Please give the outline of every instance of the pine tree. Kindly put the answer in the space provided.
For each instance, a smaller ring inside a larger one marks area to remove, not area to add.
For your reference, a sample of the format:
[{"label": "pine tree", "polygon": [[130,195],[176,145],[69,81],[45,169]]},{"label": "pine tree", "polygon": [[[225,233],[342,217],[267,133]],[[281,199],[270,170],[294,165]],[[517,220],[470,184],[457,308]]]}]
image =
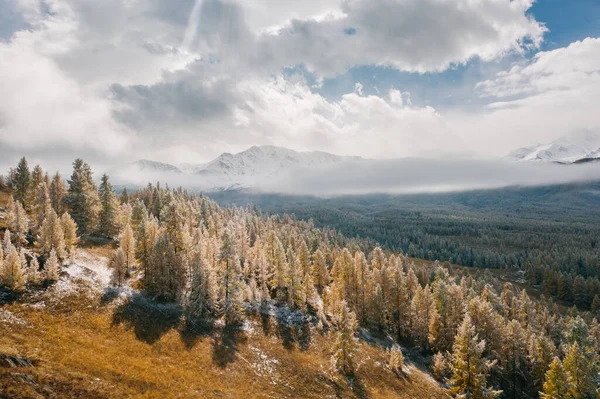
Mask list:
[{"label": "pine tree", "polygon": [[392,371],[398,375],[402,374],[402,370],[404,363],[404,357],[402,353],[401,349],[398,345],[394,345],[389,351],[389,366]]},{"label": "pine tree", "polygon": [[346,303],[342,302],[341,307],[340,305],[341,311],[339,318],[339,330],[333,347],[334,351],[332,362],[334,368],[342,373],[346,375],[353,375],[356,367],[354,360],[357,352],[357,346],[356,339],[354,336],[354,331],[356,327],[356,322],[354,314],[349,310]]},{"label": "pine tree", "polygon": [[48,257],[44,266],[46,280],[51,281],[58,281],[60,276],[59,263],[55,250],[53,249],[50,253]]},{"label": "pine tree", "polygon": [[128,204],[129,202],[129,197],[128,192],[126,187],[124,187],[119,197],[119,201],[123,204]]},{"label": "pine tree", "polygon": [[487,398],[492,398],[497,396],[501,393],[492,389],[487,387],[487,377],[492,364],[483,357],[483,353],[485,348],[485,341],[480,341],[475,328],[468,313],[467,313],[458,331],[453,348],[451,370],[453,376],[449,379],[450,393],[460,398],[482,399]]},{"label": "pine tree", "polygon": [[35,201],[34,208],[33,212],[35,217],[34,222],[34,232],[39,233],[43,222],[47,215],[51,209],[50,200],[47,184],[43,181],[37,185]]},{"label": "pine tree", "polygon": [[43,253],[48,254],[53,250],[55,251],[56,255],[60,260],[64,260],[66,257],[65,247],[66,249],[65,238],[61,221],[53,210],[52,209],[44,220],[42,224],[39,242]]},{"label": "pine tree", "polygon": [[103,236],[111,238],[115,236],[117,232],[116,224],[117,204],[117,199],[113,189],[112,185],[109,181],[108,175],[102,174],[101,183],[99,187],[99,193],[101,205],[98,230]]},{"label": "pine tree", "polygon": [[110,262],[110,266],[113,270],[112,277],[113,283],[119,287],[121,287],[126,277],[126,258],[124,252],[122,248],[118,248],[115,252]]},{"label": "pine tree", "polygon": [[67,190],[65,184],[60,175],[59,172],[56,172],[52,179],[49,189],[50,200],[53,209],[58,215],[62,215],[64,211],[64,204],[65,198],[67,194]]},{"label": "pine tree", "polygon": [[290,247],[287,255],[288,263],[287,261],[288,266],[286,272],[285,284],[288,291],[288,304],[291,309],[304,309],[306,300],[303,294],[304,293],[302,281],[302,271],[299,256],[296,255]]},{"label": "pine tree", "polygon": [[230,225],[223,233],[221,249],[220,247],[219,259],[222,265],[223,271],[224,295],[224,312],[226,325],[233,325],[239,323],[241,319],[241,303],[242,299],[241,280],[241,273],[239,261],[236,251],[235,243],[230,232]]},{"label": "pine tree", "polygon": [[82,159],[76,159],[73,163],[73,173],[68,183],[69,185],[68,194],[65,200],[71,211],[71,216],[76,223],[80,234],[85,234],[94,229],[101,206],[96,186],[93,180],[91,168]]},{"label": "pine tree", "polygon": [[540,392],[540,399],[562,399],[566,397],[569,389],[568,384],[568,378],[562,363],[558,357],[555,357],[545,375],[545,381],[543,385],[543,392]]},{"label": "pine tree", "polygon": [[134,234],[131,225],[127,224],[121,235],[120,240],[120,248],[122,249],[125,259],[125,275],[129,276],[131,271],[135,266],[135,248],[136,250]]}]

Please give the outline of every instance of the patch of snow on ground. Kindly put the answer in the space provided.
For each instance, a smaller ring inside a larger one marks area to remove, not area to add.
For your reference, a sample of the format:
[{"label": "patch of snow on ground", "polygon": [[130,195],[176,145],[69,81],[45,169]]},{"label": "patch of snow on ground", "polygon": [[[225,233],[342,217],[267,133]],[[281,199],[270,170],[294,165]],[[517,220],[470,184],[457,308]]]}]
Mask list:
[{"label": "patch of snow on ground", "polygon": [[256,361],[250,364],[253,369],[260,375],[265,376],[269,376],[273,378],[272,383],[277,384],[276,366],[279,364],[279,360],[270,358],[260,349],[253,346],[249,346],[249,348],[256,356]]},{"label": "patch of snow on ground", "polygon": [[19,326],[25,326],[28,324],[27,321],[13,314],[13,313],[6,309],[0,308],[0,324],[12,325]]}]

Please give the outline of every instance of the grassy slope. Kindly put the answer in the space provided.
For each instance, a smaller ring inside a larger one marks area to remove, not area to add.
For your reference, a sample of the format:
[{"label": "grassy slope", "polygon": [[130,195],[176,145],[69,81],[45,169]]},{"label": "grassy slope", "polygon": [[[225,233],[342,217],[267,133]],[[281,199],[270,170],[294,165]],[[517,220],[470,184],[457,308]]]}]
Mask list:
[{"label": "grassy slope", "polygon": [[[75,295],[41,309],[30,306],[36,301],[26,296],[10,304],[0,305],[0,312],[10,311],[13,316],[25,321],[25,325],[10,323],[0,324],[0,353],[23,356],[34,361],[34,368],[9,368],[0,363],[0,397],[120,398],[125,397],[164,398],[330,398],[397,398],[444,398],[444,392],[430,376],[414,367],[409,368],[410,374],[399,378],[384,366],[387,360],[385,350],[379,345],[361,342],[358,357],[361,363],[357,380],[352,383],[330,371],[331,334],[322,335],[314,329],[301,334],[277,324],[274,320],[263,322],[257,316],[250,331],[224,332],[218,329],[206,334],[197,334],[183,331],[176,321],[142,309],[134,316],[122,308],[130,305],[113,306],[101,303],[101,299]],[[24,383],[23,377],[35,383]]]}]

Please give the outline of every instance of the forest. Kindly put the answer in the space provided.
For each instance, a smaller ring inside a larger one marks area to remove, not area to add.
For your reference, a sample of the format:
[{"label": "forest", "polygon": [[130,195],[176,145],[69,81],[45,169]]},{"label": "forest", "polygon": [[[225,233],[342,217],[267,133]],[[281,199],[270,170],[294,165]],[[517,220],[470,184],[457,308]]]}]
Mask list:
[{"label": "forest", "polygon": [[[74,160],[72,174],[65,182],[57,172],[52,178],[37,165],[31,171],[25,157],[0,182],[10,192],[0,256],[0,281],[7,296],[30,290],[43,290],[54,283],[77,250],[79,240],[103,239],[116,243],[110,261],[113,284],[118,287],[134,281],[155,301],[181,304],[185,324],[195,326],[220,323],[237,329],[249,315],[267,308],[285,309],[293,314],[309,315],[318,330],[332,332],[331,368],[350,378],[360,366],[356,337],[360,329],[391,335],[397,343],[413,348],[423,354],[434,377],[456,398],[596,398],[599,394],[600,325],[598,321],[598,276],[597,229],[583,218],[569,225],[564,219],[547,220],[548,215],[533,216],[537,233],[514,214],[490,214],[484,209],[478,214],[416,211],[407,206],[400,222],[396,218],[380,224],[381,218],[366,213],[361,221],[357,214],[321,206],[291,215],[271,214],[274,207],[221,206],[206,196],[152,184],[134,192],[116,192],[105,174],[97,186],[90,166],[80,159]],[[420,257],[478,267],[525,267],[531,284],[543,284],[550,295],[533,298],[509,282],[499,284],[462,272],[451,271],[438,262],[420,267],[411,259]],[[572,281],[571,294],[579,308],[559,306],[552,297]],[[396,344],[389,349],[389,367],[401,375],[405,355]],[[390,207],[385,213],[396,216],[397,208]],[[556,293],[549,280],[554,277],[557,283]]]},{"label": "forest", "polygon": [[569,306],[574,306],[597,313],[600,305],[600,258],[599,251],[600,227],[600,183],[591,183],[533,187],[519,187],[451,193],[403,195],[371,195],[325,198],[260,194],[244,191],[227,191],[209,194],[220,204],[259,205],[263,212],[271,214],[293,214],[302,219],[312,219],[316,226],[326,226],[334,228],[347,236],[373,240],[385,249],[402,252],[407,256],[478,268],[524,270],[528,284],[542,289],[545,294]]}]

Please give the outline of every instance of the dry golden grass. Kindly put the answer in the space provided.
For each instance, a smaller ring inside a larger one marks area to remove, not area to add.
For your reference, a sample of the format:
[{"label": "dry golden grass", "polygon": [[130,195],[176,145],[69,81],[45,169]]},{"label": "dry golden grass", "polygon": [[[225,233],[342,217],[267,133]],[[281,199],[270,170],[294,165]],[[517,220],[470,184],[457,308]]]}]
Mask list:
[{"label": "dry golden grass", "polygon": [[425,373],[413,367],[409,376],[398,377],[386,368],[387,356],[382,347],[361,342],[359,356],[361,364],[355,380],[349,380],[331,371],[329,362],[332,335],[322,335],[313,329],[301,332],[291,331],[273,321],[254,316],[251,331],[230,332],[219,329],[204,333],[184,332],[175,318],[131,305],[101,305],[99,301],[70,296],[60,307],[52,309],[34,309],[24,300],[1,306],[27,322],[27,326],[0,325],[0,353],[23,356],[35,361],[34,368],[6,368],[0,363],[0,397],[21,398],[53,397],[62,398],[329,398],[446,398],[443,389]]}]

